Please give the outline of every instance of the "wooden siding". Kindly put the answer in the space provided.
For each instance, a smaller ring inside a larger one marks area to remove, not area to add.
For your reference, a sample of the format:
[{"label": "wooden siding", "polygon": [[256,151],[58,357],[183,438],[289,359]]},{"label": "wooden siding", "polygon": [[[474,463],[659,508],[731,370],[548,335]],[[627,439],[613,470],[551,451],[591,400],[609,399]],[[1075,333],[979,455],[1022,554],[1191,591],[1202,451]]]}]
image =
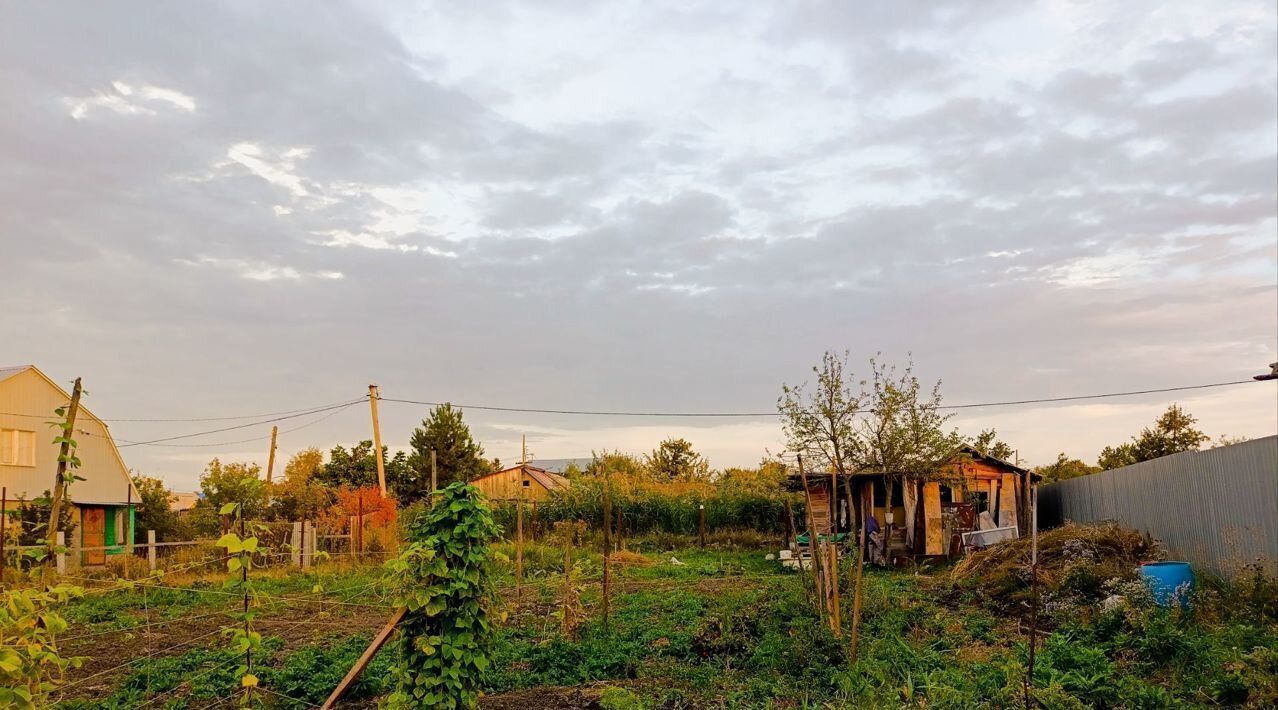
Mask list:
[{"label": "wooden siding", "polygon": [[520,467],[513,468],[493,473],[473,480],[471,484],[479,488],[482,493],[491,500],[517,500],[522,493],[526,501],[543,501],[549,496],[549,491],[538,481]]},{"label": "wooden siding", "polygon": [[[0,428],[34,431],[36,435],[35,466],[0,465],[0,485],[5,485],[10,502],[19,498],[32,499],[52,490],[57,470],[58,445],[51,442],[56,433],[45,423],[56,418],[54,410],[69,403],[69,395],[33,367],[0,381]],[[82,464],[75,474],[86,479],[72,483],[69,489],[69,499],[76,504],[126,504],[131,484],[128,472],[103,422],[82,405],[75,426],[74,437]],[[132,500],[140,500],[135,489]]]}]

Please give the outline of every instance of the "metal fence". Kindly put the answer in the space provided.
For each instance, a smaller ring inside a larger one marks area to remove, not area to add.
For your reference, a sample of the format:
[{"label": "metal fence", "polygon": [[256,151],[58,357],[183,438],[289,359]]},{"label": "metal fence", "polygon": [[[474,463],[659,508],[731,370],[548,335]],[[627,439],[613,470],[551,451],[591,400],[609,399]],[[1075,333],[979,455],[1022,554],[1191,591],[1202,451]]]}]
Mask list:
[{"label": "metal fence", "polygon": [[1052,527],[1066,521],[1089,522],[1108,520],[1145,532],[1165,545],[1170,553],[1223,576],[1234,577],[1248,565],[1259,564],[1271,574],[1278,574],[1278,435],[1204,451],[1187,452],[1043,486],[1039,493],[1040,526]]}]

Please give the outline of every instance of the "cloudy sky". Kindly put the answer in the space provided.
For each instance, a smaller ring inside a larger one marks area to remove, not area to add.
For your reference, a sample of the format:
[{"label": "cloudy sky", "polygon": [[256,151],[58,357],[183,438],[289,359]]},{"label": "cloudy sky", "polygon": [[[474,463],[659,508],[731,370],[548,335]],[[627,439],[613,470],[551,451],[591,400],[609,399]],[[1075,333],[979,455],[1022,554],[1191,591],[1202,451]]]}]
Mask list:
[{"label": "cloudy sky", "polygon": [[[90,408],[105,419],[202,418],[292,410],[356,398],[374,381],[386,397],[540,408],[769,412],[783,382],[800,382],[825,349],[848,350],[858,366],[877,351],[943,383],[951,404],[1244,380],[1278,357],[1278,19],[1272,2],[609,3],[336,3],[4,4],[0,27],[0,364],[35,363],[60,382],[84,376]],[[754,463],[781,438],[774,419],[616,419],[471,411],[466,415],[491,455],[514,461],[521,432],[539,457],[578,456],[603,448],[644,451],[668,434],[688,437],[719,466]],[[1153,420],[1169,394],[1087,404],[967,410],[953,422],[966,432],[993,425],[1033,464],[1064,451],[1087,459]],[[191,488],[210,456],[264,460],[266,445],[270,424],[122,451],[131,467]],[[1263,436],[1278,431],[1274,386],[1259,383],[1178,396],[1210,434]],[[280,422],[284,453],[369,437],[367,405]],[[114,423],[118,440],[142,441],[253,421]],[[385,441],[403,447],[423,407],[382,403]]]}]

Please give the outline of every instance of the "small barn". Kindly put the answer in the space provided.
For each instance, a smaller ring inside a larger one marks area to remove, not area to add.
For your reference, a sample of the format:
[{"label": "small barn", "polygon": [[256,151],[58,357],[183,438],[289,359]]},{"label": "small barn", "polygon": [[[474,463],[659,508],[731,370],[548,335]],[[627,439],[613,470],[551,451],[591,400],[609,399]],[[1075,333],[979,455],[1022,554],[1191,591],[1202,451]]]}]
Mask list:
[{"label": "small barn", "polygon": [[[866,515],[872,515],[883,532],[887,559],[911,556],[951,556],[960,552],[962,533],[993,527],[1008,528],[1013,535],[1028,534],[1029,483],[1037,478],[1027,469],[989,455],[971,446],[963,446],[935,475],[923,480],[879,472],[856,472],[837,480],[838,491],[830,495],[835,479],[829,472],[809,472],[806,498],[810,498],[818,535],[856,532]],[[803,492],[801,476],[790,476],[790,488]],[[830,502],[832,497],[837,501],[832,515]],[[853,497],[850,505],[848,500],[849,488]]]},{"label": "small barn", "polygon": [[509,501],[522,500],[534,502],[545,500],[551,492],[568,488],[570,484],[569,480],[563,476],[529,464],[521,464],[491,473],[472,480],[470,484],[475,486],[492,501]]}]

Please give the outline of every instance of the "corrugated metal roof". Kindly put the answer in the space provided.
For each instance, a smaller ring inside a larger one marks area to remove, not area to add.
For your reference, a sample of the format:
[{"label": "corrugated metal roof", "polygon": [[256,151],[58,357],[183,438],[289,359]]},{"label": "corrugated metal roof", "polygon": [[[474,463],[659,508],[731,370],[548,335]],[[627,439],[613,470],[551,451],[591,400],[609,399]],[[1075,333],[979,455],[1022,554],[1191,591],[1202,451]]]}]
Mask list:
[{"label": "corrugated metal roof", "polygon": [[559,458],[557,459],[536,459],[527,462],[529,466],[533,466],[552,473],[561,474],[570,466],[574,465],[579,469],[583,471],[593,462],[593,458]]}]

